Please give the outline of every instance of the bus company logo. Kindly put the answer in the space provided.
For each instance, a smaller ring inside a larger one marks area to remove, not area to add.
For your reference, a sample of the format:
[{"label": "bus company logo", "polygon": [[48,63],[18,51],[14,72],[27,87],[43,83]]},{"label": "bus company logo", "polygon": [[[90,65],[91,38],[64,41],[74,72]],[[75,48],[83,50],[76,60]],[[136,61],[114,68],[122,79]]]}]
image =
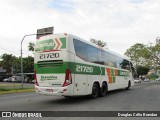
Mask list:
[{"label": "bus company logo", "polygon": [[37,42],[35,47],[35,51],[40,51],[53,49],[55,45],[53,41],[53,39],[47,39],[49,40],[39,41]]},{"label": "bus company logo", "polygon": [[57,76],[53,76],[53,75],[46,76],[42,75],[40,79],[41,81],[50,80],[57,80]]},{"label": "bus company logo", "polygon": [[54,43],[52,39],[47,39],[49,40],[41,41],[37,42],[36,48],[47,47],[48,47],[52,46],[53,48],[54,44]]},{"label": "bus company logo", "polygon": [[38,52],[38,51],[51,50],[55,50],[62,49],[66,48],[66,41],[65,43],[66,39],[62,38],[56,38],[54,39],[49,39],[38,41],[37,42],[35,47],[35,51]]}]

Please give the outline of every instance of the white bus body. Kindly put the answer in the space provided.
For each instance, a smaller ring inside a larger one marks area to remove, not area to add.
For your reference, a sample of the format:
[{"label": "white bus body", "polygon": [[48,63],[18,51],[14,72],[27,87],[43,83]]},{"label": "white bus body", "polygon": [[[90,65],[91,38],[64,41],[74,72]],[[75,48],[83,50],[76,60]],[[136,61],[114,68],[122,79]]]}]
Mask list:
[{"label": "white bus body", "polygon": [[35,85],[35,89],[37,93],[45,95],[71,96],[90,95],[94,98],[98,96],[105,96],[106,92],[112,90],[123,88],[129,89],[133,84],[132,69],[133,67],[131,62],[127,59],[117,54],[105,49],[101,48],[78,37],[68,34],[58,34],[56,35],[48,35],[44,36],[37,40],[35,48],[35,59],[34,63],[35,69],[35,78],[36,80]]}]

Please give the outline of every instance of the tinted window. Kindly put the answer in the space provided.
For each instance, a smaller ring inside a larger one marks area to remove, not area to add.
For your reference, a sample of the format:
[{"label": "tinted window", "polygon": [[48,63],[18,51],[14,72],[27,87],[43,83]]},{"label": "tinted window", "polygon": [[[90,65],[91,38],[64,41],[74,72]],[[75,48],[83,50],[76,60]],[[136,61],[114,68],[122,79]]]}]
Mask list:
[{"label": "tinted window", "polygon": [[108,53],[108,60],[107,58],[108,62],[108,66],[112,67],[116,67],[116,56],[112,54]]},{"label": "tinted window", "polygon": [[85,43],[76,39],[73,39],[74,43],[75,52],[77,56],[86,61],[95,63],[104,65],[112,67],[118,67],[118,68],[130,70],[130,65],[129,61],[126,60],[119,57],[117,57],[114,55],[101,49],[99,49],[95,47]]},{"label": "tinted window", "polygon": [[117,68],[123,68],[121,67],[122,65],[123,59],[119,57],[116,57],[116,64]]},{"label": "tinted window", "polygon": [[99,59],[98,63],[104,65],[105,63],[105,51],[100,49],[98,49],[98,61]]},{"label": "tinted window", "polygon": [[128,61],[124,59],[123,59],[122,63],[120,65],[122,69],[130,70],[131,72],[130,67],[129,61]]},{"label": "tinted window", "polygon": [[78,40],[74,39],[73,42],[74,40],[74,46],[76,55],[82,59],[87,61],[87,51],[86,53],[87,49],[87,44]]},{"label": "tinted window", "polygon": [[88,60],[90,62],[98,63],[98,49],[97,48],[90,45],[87,45],[87,48]]}]

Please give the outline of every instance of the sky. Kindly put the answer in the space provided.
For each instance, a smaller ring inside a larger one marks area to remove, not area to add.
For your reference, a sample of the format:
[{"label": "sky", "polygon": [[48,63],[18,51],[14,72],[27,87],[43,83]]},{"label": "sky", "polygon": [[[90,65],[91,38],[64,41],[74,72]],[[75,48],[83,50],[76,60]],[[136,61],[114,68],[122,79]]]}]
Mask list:
[{"label": "sky", "polygon": [[[128,48],[137,43],[149,44],[150,43],[155,43],[156,37],[160,36],[160,0],[0,0],[0,55],[5,53],[20,56],[20,44],[22,39],[24,35],[28,34],[32,34],[36,33],[37,29],[54,26],[54,33],[65,33],[72,34],[88,41],[92,38],[106,42],[109,49],[122,55],[125,53]],[[29,36],[24,39],[23,46],[23,56],[33,55],[33,53],[28,51],[28,47],[29,42],[36,42],[36,36]]]}]

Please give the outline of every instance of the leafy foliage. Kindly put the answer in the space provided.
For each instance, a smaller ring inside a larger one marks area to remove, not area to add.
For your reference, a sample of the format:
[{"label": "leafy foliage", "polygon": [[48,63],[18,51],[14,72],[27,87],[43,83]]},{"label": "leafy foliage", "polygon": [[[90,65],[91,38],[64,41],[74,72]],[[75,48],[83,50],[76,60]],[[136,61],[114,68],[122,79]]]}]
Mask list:
[{"label": "leafy foliage", "polygon": [[28,46],[28,50],[30,51],[34,51],[35,43],[31,42],[30,42]]},{"label": "leafy foliage", "polygon": [[160,65],[160,43],[157,43],[153,46],[146,45],[139,43],[137,43],[135,44],[128,49],[127,50],[125,53],[125,55],[127,55],[132,61],[135,65],[136,67],[140,65],[140,66],[144,65],[143,66],[151,67],[149,68],[154,67],[155,69],[157,65]]},{"label": "leafy foliage", "polygon": [[138,64],[139,66],[141,62],[144,57],[144,56],[148,56],[148,51],[145,45],[140,43],[138,43],[132,46],[128,49],[127,50],[125,53],[125,55],[127,55],[131,60],[131,62],[132,60],[137,68]]},{"label": "leafy foliage", "polygon": [[[2,63],[0,63],[3,68],[6,69],[7,73],[8,74],[12,74],[12,67],[14,67],[16,73],[20,73],[21,71],[21,66],[20,68],[21,61],[20,57],[13,56],[12,54],[3,54],[2,57],[3,60],[0,62]],[[25,73],[29,73],[34,71],[34,58],[30,56],[23,58],[23,72]]]},{"label": "leafy foliage", "polygon": [[7,73],[11,73],[12,67],[14,64],[16,60],[16,57],[11,54],[3,54],[1,58],[3,59],[1,62],[2,68],[3,66],[4,70],[5,68]]},{"label": "leafy foliage", "polygon": [[34,72],[34,58],[30,56],[29,56],[23,59],[24,68],[23,66],[23,68],[25,73],[29,73]]},{"label": "leafy foliage", "polygon": [[142,66],[138,66],[137,69],[137,74],[140,75],[146,75],[149,71],[150,70],[146,67]]},{"label": "leafy foliage", "polygon": [[92,39],[91,37],[90,41],[95,44],[101,47],[103,47],[107,46],[106,42],[104,42],[100,40]]}]

